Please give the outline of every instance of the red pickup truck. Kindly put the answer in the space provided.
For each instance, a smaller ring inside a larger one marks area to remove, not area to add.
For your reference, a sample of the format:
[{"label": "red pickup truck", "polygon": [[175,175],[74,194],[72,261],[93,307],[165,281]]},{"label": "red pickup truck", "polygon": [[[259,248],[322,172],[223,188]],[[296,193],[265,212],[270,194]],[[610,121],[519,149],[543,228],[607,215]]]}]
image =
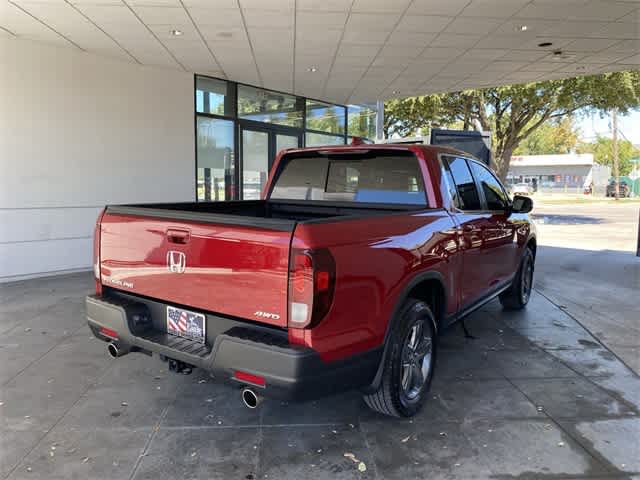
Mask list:
[{"label": "red pickup truck", "polygon": [[350,389],[361,389],[370,408],[394,416],[412,416],[422,407],[433,374],[438,332],[498,295],[505,308],[523,308],[530,298],[536,249],[535,229],[528,215],[533,203],[528,197],[509,198],[503,186],[487,167],[463,152],[444,147],[409,145],[359,145],[285,150],[276,159],[261,200],[108,206],[98,219],[95,231],[95,265],[96,294],[87,297],[87,318],[94,335],[106,342],[113,358],[135,351],[159,354],[172,370],[188,374],[194,366],[208,370],[214,377],[240,385],[244,404],[254,408],[263,396],[301,401]]}]

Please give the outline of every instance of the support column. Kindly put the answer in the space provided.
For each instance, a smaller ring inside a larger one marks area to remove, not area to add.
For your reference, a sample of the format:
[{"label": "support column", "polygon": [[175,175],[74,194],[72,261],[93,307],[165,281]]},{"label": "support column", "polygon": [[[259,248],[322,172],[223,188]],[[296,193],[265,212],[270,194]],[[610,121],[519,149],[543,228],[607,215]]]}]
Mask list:
[{"label": "support column", "polygon": [[376,105],[377,109],[376,118],[376,143],[381,143],[384,139],[384,101],[380,100],[377,100]]}]

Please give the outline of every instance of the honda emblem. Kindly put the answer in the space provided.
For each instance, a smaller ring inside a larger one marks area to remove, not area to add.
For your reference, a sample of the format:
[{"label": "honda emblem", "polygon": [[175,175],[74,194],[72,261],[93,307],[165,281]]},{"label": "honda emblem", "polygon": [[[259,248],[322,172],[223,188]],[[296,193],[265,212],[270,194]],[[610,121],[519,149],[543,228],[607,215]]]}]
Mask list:
[{"label": "honda emblem", "polygon": [[172,250],[167,252],[167,266],[170,272],[175,273],[184,273],[186,266],[186,257],[184,253],[177,251]]}]

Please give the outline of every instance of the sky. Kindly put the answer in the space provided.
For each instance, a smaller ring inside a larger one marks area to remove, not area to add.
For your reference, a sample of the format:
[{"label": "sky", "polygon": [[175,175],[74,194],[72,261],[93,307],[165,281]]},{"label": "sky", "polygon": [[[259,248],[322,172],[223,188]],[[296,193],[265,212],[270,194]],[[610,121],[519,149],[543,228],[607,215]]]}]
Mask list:
[{"label": "sky", "polygon": [[[581,131],[581,139],[588,141],[592,141],[599,134],[603,136],[611,137],[611,116],[600,118],[598,114],[584,118],[576,123]],[[624,116],[618,116],[618,131],[621,132],[620,138],[626,138],[634,144],[640,146],[640,111],[636,111]]]}]

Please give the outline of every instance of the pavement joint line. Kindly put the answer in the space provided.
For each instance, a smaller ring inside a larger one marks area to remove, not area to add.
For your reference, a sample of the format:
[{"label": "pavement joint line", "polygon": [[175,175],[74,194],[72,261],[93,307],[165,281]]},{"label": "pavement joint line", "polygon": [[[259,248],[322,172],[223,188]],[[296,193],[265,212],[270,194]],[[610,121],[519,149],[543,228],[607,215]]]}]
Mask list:
[{"label": "pavement joint line", "polygon": [[266,428],[298,428],[321,427],[333,427],[337,426],[348,425],[348,422],[335,422],[333,423],[319,423],[311,424],[313,423],[295,424],[266,424],[262,425],[258,424],[250,425],[251,424],[233,425],[190,425],[178,426],[174,425],[168,426],[166,425],[159,428],[162,430],[172,431],[177,430],[212,430],[235,429],[260,429],[261,427]]},{"label": "pavement joint line", "polygon": [[363,423],[359,418],[357,427],[360,433],[360,435],[363,440],[366,449],[368,453],[372,463],[372,468],[374,476],[374,479],[382,478],[379,473],[374,452],[371,448],[367,434],[363,426]]},{"label": "pavement joint line", "polygon": [[110,363],[100,375],[92,383],[91,381],[74,402],[64,412],[55,422],[52,426],[47,429],[38,439],[34,444],[23,456],[9,471],[4,478],[7,479],[24,461],[42,442],[49,434],[68,414],[79,402],[85,398],[86,393],[98,383],[113,367],[114,363]]},{"label": "pavement joint line", "polygon": [[581,322],[566,309],[563,309],[555,302],[545,294],[540,291],[539,289],[535,288],[535,291],[546,299],[555,306],[566,315],[572,319],[577,323],[599,344],[610,353],[634,374],[636,378],[640,378],[640,375],[631,368],[617,353],[612,350],[605,344],[592,332]]},{"label": "pavement joint line", "polygon": [[257,444],[254,467],[254,477],[259,477],[260,466],[261,458],[260,451],[261,453],[263,443],[264,435],[263,425],[264,409],[261,409],[259,415],[259,426],[257,438],[256,440]]},{"label": "pavement joint line", "polygon": [[[593,461],[607,469],[617,472],[616,473],[621,471],[617,468],[604,457],[602,456],[599,458],[588,448],[583,444],[582,437],[578,438],[565,428],[563,426],[558,419],[554,418],[545,408],[542,412],[547,419],[552,423],[565,435],[576,443]],[[513,387],[517,390],[531,403],[536,407],[536,403],[521,389],[511,381]]]},{"label": "pavement joint line", "polygon": [[165,407],[159,417],[151,431],[141,453],[139,454],[133,467],[130,475],[128,480],[132,480],[136,474],[141,463],[143,458],[148,455],[148,452],[153,440],[160,429],[161,424],[167,414],[169,410],[173,405],[175,400]]},{"label": "pavement joint line", "polygon": [[23,368],[11,377],[1,384],[5,386],[12,381],[33,365],[38,362],[49,353],[54,349],[60,345],[66,340],[72,337],[79,331],[85,327],[86,325],[83,324],[68,335],[62,337],[55,343],[45,352],[41,355],[34,359],[30,362]]}]

